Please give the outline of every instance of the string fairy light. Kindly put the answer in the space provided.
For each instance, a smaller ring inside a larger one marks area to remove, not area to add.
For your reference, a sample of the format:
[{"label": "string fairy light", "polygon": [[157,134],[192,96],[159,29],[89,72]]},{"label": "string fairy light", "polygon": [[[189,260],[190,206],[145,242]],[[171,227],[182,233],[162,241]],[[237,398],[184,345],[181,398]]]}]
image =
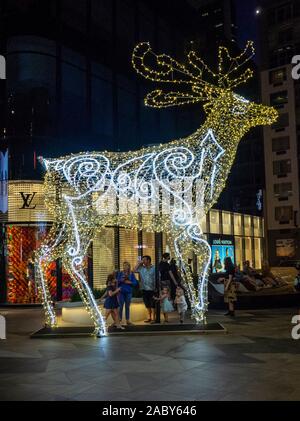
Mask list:
[{"label": "string fairy light", "polygon": [[[127,152],[90,152],[71,155],[56,159],[42,159],[46,171],[45,180],[46,204],[55,221],[46,240],[36,252],[37,278],[45,312],[47,325],[56,326],[56,319],[46,281],[45,270],[50,261],[61,258],[64,267],[70,274],[95,325],[95,334],[102,336],[107,334],[106,324],[85,277],[84,260],[88,247],[97,232],[107,225],[118,225],[123,227],[151,232],[163,232],[172,239],[177,260],[180,265],[196,323],[204,323],[208,305],[207,290],[207,281],[211,250],[201,229],[201,220],[215,203],[224,187],[236,154],[238,143],[247,131],[258,125],[271,124],[277,119],[277,111],[271,107],[255,104],[234,93],[233,88],[247,81],[253,74],[248,68],[240,74],[241,68],[252,56],[254,51],[252,42],[248,42],[244,51],[237,57],[231,57],[226,47],[220,47],[218,72],[214,73],[193,50],[187,56],[187,64],[182,64],[165,54],[157,55],[152,51],[149,43],[139,43],[133,51],[132,62],[136,71],[148,80],[179,86],[179,90],[165,92],[159,88],[151,92],[145,97],[145,105],[158,108],[191,103],[203,102],[207,117],[205,122],[196,132],[185,138],[158,145]],[[188,266],[188,257],[195,252],[199,262],[199,281],[195,288]]]}]

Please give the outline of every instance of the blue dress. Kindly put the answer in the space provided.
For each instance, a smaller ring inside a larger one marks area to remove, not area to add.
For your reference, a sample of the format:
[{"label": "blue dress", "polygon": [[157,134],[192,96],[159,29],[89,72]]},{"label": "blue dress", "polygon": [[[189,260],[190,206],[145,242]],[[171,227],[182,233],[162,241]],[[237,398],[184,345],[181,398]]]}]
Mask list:
[{"label": "blue dress", "polygon": [[[116,295],[110,296],[108,295],[105,300],[104,304],[104,308],[107,309],[115,309],[119,307],[119,304],[117,294]],[[116,290],[116,286],[108,286],[107,289],[107,294],[110,291],[114,292]]]},{"label": "blue dress", "polygon": [[162,302],[161,307],[162,312],[165,313],[173,312],[174,310],[174,308],[170,300],[166,297]]}]

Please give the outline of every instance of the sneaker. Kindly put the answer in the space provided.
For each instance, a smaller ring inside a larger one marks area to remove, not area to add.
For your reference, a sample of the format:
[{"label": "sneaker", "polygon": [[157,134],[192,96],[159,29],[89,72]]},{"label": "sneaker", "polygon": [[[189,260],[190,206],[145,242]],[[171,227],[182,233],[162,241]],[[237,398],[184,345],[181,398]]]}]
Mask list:
[{"label": "sneaker", "polygon": [[223,315],[226,316],[230,316],[231,314],[231,312],[229,310],[228,312]]},{"label": "sneaker", "polygon": [[132,322],[128,321],[126,323],[127,326],[134,326],[134,324]]},{"label": "sneaker", "polygon": [[143,323],[151,323],[152,321],[152,319],[148,319],[143,321],[145,322]]},{"label": "sneaker", "polygon": [[182,320],[180,320],[180,323],[183,324],[185,322]]},{"label": "sneaker", "polygon": [[121,325],[117,325],[116,328],[118,329],[125,330],[125,327]]}]

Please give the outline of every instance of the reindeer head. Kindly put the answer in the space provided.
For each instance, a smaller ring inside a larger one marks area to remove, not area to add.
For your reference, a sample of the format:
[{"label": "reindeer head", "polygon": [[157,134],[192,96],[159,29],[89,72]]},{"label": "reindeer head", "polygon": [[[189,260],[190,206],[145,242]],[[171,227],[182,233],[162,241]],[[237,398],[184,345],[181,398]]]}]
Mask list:
[{"label": "reindeer head", "polygon": [[149,43],[140,43],[134,48],[132,60],[135,70],[149,80],[157,82],[163,82],[171,86],[176,84],[179,90],[166,92],[160,89],[150,92],[145,99],[145,105],[158,108],[194,103],[203,102],[205,112],[214,118],[221,119],[226,124],[231,124],[235,130],[244,132],[257,125],[273,124],[277,117],[277,111],[271,107],[253,103],[234,93],[233,89],[253,76],[252,70],[248,69],[241,71],[242,66],[252,58],[254,54],[253,42],[249,41],[244,51],[238,57],[231,57],[226,47],[219,47],[219,57],[218,70],[215,74],[194,51],[190,51],[187,56],[188,60],[186,64],[182,64],[165,54],[157,55],[153,53]]}]

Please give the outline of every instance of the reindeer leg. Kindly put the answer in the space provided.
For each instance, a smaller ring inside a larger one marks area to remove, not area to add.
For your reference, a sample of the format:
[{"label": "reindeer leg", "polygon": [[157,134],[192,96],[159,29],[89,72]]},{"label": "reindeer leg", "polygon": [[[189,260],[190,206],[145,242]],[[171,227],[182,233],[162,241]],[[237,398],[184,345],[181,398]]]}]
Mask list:
[{"label": "reindeer leg", "polygon": [[83,268],[83,261],[89,244],[93,236],[93,229],[84,231],[76,227],[82,227],[83,224],[76,220],[75,226],[76,232],[72,241],[67,244],[67,254],[63,260],[63,264],[65,268],[70,275],[75,286],[79,293],[94,324],[95,328],[94,334],[97,336],[106,336],[107,332],[105,320],[99,308],[87,281]]},{"label": "reindeer leg", "polygon": [[[209,245],[203,236],[200,227],[196,224],[189,224],[174,240],[174,244],[176,255],[181,264],[185,282],[192,309],[192,316],[196,321],[196,323],[206,323],[206,315],[208,304],[207,295],[208,270],[211,257],[211,250]],[[190,251],[192,251],[199,257],[200,263],[200,267],[197,287],[195,288],[193,281],[193,277],[188,266],[188,256]]]},{"label": "reindeer leg", "polygon": [[46,273],[47,265],[52,261],[59,257],[59,248],[65,228],[65,225],[61,226],[54,224],[51,229],[48,235],[37,251],[35,253],[35,260],[36,274],[35,279],[37,283],[39,293],[41,297],[45,315],[45,324],[51,327],[57,326],[56,317],[54,309],[52,302],[51,296],[46,278]]},{"label": "reindeer leg", "polygon": [[84,271],[82,267],[83,261],[84,256],[80,255],[75,257],[67,263],[64,263],[64,267],[70,275],[73,281],[75,286],[79,293],[83,302],[86,306],[86,308],[94,324],[95,328],[94,334],[97,336],[106,336],[107,334],[105,320],[99,308],[91,290],[86,279]]}]

